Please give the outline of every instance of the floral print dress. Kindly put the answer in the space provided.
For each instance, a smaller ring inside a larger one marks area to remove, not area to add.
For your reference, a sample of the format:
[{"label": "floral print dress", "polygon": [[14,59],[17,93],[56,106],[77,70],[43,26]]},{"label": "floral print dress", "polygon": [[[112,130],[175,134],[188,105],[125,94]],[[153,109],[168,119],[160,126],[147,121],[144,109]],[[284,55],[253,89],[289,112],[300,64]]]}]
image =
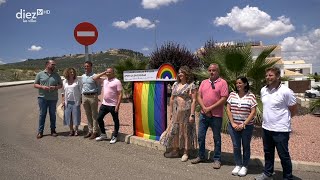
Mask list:
[{"label": "floral print dress", "polygon": [[166,146],[168,152],[174,149],[184,150],[188,151],[193,150],[197,147],[196,126],[195,122],[191,123],[189,122],[189,118],[191,114],[191,107],[192,101],[191,92],[197,88],[193,83],[188,84],[186,83],[182,88],[178,89],[179,83],[176,82],[172,87],[172,95],[174,99],[173,103],[172,116],[171,122],[167,128],[167,130],[162,134],[160,139],[160,143]]}]

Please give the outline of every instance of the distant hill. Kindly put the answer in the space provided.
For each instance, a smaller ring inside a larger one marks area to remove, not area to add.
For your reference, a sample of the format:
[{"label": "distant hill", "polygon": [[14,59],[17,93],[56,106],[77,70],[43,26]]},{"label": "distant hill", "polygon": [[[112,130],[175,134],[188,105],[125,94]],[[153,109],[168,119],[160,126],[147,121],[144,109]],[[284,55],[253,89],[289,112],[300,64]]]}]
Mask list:
[{"label": "distant hill", "polygon": [[[20,80],[33,79],[34,74],[44,69],[46,60],[52,59],[56,61],[57,65],[56,69],[59,74],[62,75],[64,69],[68,67],[72,67],[76,69],[79,74],[84,74],[83,66],[85,59],[85,54],[71,54],[69,55],[65,55],[61,57],[48,57],[40,59],[27,59],[26,61],[0,65],[0,82]],[[89,59],[94,63],[93,68],[94,72],[100,72],[104,71],[106,67],[111,66],[117,63],[121,59],[133,58],[145,60],[149,58],[145,56],[142,53],[126,49],[111,49],[105,52],[102,51],[89,55]]]}]

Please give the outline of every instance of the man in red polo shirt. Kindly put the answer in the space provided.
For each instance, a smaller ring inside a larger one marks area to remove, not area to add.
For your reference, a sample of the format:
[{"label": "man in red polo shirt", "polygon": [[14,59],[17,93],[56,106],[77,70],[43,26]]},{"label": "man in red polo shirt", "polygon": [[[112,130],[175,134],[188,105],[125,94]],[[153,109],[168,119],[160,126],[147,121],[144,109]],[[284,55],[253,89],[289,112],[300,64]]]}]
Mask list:
[{"label": "man in red polo shirt", "polygon": [[213,130],[214,140],[214,163],[213,168],[218,170],[221,166],[221,131],[223,112],[224,105],[227,99],[228,95],[228,87],[227,82],[223,79],[219,77],[219,64],[209,64],[208,71],[210,75],[209,79],[203,80],[199,88],[197,99],[201,107],[201,111],[199,119],[198,140],[199,146],[199,150],[198,157],[190,163],[195,164],[205,161],[205,145],[206,133],[209,126]]}]

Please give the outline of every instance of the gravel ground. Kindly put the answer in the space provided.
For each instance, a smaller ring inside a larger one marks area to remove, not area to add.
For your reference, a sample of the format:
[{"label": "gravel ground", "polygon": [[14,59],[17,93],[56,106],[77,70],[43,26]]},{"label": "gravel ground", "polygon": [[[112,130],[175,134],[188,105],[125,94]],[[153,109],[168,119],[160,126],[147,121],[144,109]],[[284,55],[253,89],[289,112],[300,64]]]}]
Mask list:
[{"label": "gravel ground", "polygon": [[[290,153],[292,160],[298,161],[315,162],[320,163],[320,154],[318,151],[320,148],[320,141],[316,138],[320,138],[320,130],[312,129],[318,127],[317,125],[319,124],[320,118],[312,115],[306,114],[308,115],[298,116],[294,117],[292,121],[292,128],[293,130],[290,137],[289,146]],[[122,103],[120,107],[120,112],[119,116],[120,122],[120,132],[127,134],[133,134],[133,122],[132,103]],[[256,127],[254,131],[254,135],[251,142],[251,155],[263,157],[263,148],[261,134],[261,127]],[[227,134],[222,134],[222,151],[232,153],[232,144],[230,136]],[[207,133],[206,144],[206,148],[213,151],[213,143],[212,132],[210,129]],[[111,114],[108,114],[105,118],[105,125],[109,130],[113,130],[113,123]],[[87,123],[85,116],[84,110],[82,108],[82,122]],[[195,119],[198,120],[198,118]]]}]

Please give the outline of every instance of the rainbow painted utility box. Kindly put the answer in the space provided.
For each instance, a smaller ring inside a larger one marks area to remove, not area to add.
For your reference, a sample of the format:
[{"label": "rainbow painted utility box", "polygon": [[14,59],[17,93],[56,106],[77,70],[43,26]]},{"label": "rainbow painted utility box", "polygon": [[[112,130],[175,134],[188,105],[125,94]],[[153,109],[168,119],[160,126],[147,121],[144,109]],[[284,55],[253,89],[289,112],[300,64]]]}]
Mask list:
[{"label": "rainbow painted utility box", "polygon": [[168,81],[176,81],[176,77],[177,75],[172,65],[170,64],[163,64],[159,69],[145,70],[124,71],[123,73],[124,81],[126,82],[133,81],[133,127],[134,135],[145,138],[146,139],[159,140],[162,133],[166,130],[167,122],[167,89]]}]

